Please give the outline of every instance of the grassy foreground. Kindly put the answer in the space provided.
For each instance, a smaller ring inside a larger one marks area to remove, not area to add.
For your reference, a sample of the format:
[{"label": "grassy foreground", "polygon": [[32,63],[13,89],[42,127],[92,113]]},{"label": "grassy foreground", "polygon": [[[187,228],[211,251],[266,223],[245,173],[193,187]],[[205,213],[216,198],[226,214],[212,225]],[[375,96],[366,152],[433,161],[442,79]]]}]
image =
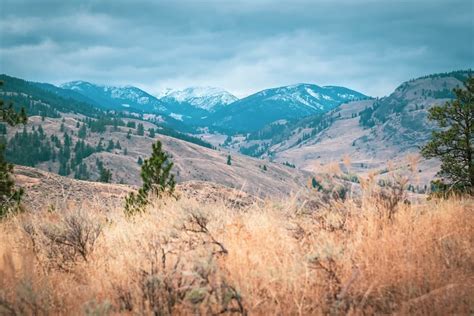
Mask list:
[{"label": "grassy foreground", "polygon": [[474,220],[473,199],[433,200],[417,205],[385,203],[379,198],[369,195],[363,200],[326,203],[316,210],[294,198],[281,203],[270,201],[255,204],[245,209],[235,209],[222,203],[207,205],[189,199],[156,201],[145,214],[127,220],[120,209],[104,210],[99,204],[91,208],[72,206],[68,209],[34,214],[26,213],[0,222],[0,314],[85,314],[96,315],[119,314],[222,314],[231,313],[277,315],[400,313],[405,314],[468,314],[474,311],[474,258]]}]

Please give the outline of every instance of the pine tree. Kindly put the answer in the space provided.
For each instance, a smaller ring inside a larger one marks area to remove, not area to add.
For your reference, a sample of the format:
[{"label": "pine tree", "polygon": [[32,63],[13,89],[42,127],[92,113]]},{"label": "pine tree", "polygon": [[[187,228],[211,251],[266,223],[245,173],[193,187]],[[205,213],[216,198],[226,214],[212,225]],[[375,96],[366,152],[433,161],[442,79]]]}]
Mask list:
[{"label": "pine tree", "polygon": [[139,123],[137,129],[137,135],[142,136],[144,136],[144,125],[141,123]]},{"label": "pine tree", "polygon": [[127,139],[131,139],[132,132],[131,129],[129,129],[127,134],[126,137]]},{"label": "pine tree", "polygon": [[227,158],[227,165],[232,165],[232,160],[231,155],[228,155]]},{"label": "pine tree", "polygon": [[141,166],[142,164],[143,166],[143,161],[141,157],[138,157],[137,164]]},{"label": "pine tree", "polygon": [[102,182],[106,183],[110,183],[112,178],[112,174],[110,170],[105,168],[102,168],[100,171],[99,181]]},{"label": "pine tree", "polygon": [[110,139],[108,143],[108,145],[106,149],[106,151],[110,152],[115,148],[115,144],[114,144],[113,140]]},{"label": "pine tree", "polygon": [[153,128],[149,128],[149,136],[150,138],[154,138],[155,136],[155,130]]},{"label": "pine tree", "polygon": [[87,135],[87,128],[85,124],[83,123],[78,132],[78,137],[82,139],[85,139]]},{"label": "pine tree", "polygon": [[[12,211],[18,210],[21,199],[24,192],[23,189],[16,189],[12,177],[13,169],[13,165],[7,162],[4,155],[5,149],[5,143],[0,141],[0,219]],[[13,107],[13,103],[6,107],[3,100],[0,100],[0,121],[8,124],[12,126],[19,124],[26,124],[27,120],[26,112],[23,107],[18,113]],[[4,82],[0,82],[0,86],[2,86]]]},{"label": "pine tree", "polygon": [[312,187],[318,190],[319,191],[323,190],[323,188],[321,184],[313,177],[311,181],[311,183]]},{"label": "pine tree", "polygon": [[111,170],[105,168],[103,163],[98,157],[96,160],[96,165],[98,169],[99,173],[99,177],[98,181],[100,182],[109,183],[111,182],[112,176]]},{"label": "pine tree", "polygon": [[115,145],[115,148],[120,150],[121,149],[122,149],[120,142],[119,143],[118,139]]},{"label": "pine tree", "polygon": [[105,150],[104,149],[102,142],[102,139],[100,139],[98,145],[96,147],[96,152],[100,152]]},{"label": "pine tree", "polygon": [[441,168],[438,174],[443,180],[434,185],[444,189],[452,189],[458,191],[467,191],[474,195],[474,165],[473,161],[474,155],[474,78],[470,76],[464,84],[464,89],[459,88],[453,89],[456,99],[447,102],[441,106],[434,106],[429,111],[429,119],[436,121],[441,129],[432,132],[432,139],[422,148],[422,155],[426,158],[439,158],[441,161]]},{"label": "pine tree", "polygon": [[128,215],[132,215],[137,212],[142,212],[149,201],[150,195],[160,198],[165,194],[173,195],[176,183],[173,175],[171,172],[173,165],[168,154],[163,151],[161,142],[157,141],[152,147],[152,154],[150,158],[145,160],[141,169],[141,177],[143,181],[143,186],[139,190],[137,194],[132,193],[126,198],[125,213]]},{"label": "pine tree", "polygon": [[74,177],[76,179],[84,180],[88,180],[89,178],[89,173],[87,169],[87,165],[85,163],[81,163],[81,164],[77,166]]}]

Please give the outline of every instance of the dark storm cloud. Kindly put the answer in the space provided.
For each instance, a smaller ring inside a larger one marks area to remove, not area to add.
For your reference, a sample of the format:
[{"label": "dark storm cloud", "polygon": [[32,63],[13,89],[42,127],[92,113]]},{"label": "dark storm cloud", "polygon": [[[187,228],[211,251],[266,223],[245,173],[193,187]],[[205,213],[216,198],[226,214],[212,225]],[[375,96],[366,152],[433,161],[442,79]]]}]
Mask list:
[{"label": "dark storm cloud", "polygon": [[167,87],[177,88],[192,85],[210,85],[223,87],[241,96],[268,87],[301,82],[344,85],[372,95],[385,95],[404,80],[429,73],[474,67],[474,2],[469,0],[423,1],[328,1],[273,1],[267,0],[239,1],[42,1],[3,0],[0,5],[0,71],[31,80],[61,82],[77,79],[114,84],[132,84],[154,91]]}]

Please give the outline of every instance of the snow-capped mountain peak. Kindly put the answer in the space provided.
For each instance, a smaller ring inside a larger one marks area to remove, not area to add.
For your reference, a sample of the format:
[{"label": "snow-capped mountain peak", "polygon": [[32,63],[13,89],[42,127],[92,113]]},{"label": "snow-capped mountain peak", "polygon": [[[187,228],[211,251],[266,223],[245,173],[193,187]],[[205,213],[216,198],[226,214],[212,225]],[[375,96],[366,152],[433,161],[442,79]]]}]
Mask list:
[{"label": "snow-capped mountain peak", "polygon": [[79,80],[62,84],[60,87],[78,92],[91,99],[103,107],[108,109],[133,108],[139,110],[155,110],[164,111],[166,110],[158,99],[144,91],[134,86],[113,86],[97,84]]},{"label": "snow-capped mountain peak", "polygon": [[217,112],[213,117],[215,125],[240,131],[255,131],[275,121],[282,119],[298,119],[307,116],[325,113],[344,103],[355,100],[366,98],[366,96],[358,92],[342,87],[337,87],[333,86],[323,87],[313,84],[302,83],[268,89],[258,92],[235,102]]},{"label": "snow-capped mountain peak", "polygon": [[188,103],[194,107],[213,112],[218,108],[225,106],[238,100],[238,98],[223,89],[215,87],[203,86],[205,87],[190,87],[180,90],[167,89],[160,93],[160,99],[165,102]]}]

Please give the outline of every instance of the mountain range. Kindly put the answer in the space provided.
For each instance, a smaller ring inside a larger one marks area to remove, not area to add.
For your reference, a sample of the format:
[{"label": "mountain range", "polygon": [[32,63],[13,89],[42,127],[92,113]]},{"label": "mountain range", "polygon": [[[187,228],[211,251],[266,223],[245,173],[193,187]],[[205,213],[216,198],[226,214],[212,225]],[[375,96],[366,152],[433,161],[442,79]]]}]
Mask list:
[{"label": "mountain range", "polygon": [[343,87],[331,86],[322,87],[312,84],[298,84],[264,90],[237,101],[221,109],[208,118],[208,124],[229,129],[235,131],[251,132],[259,129],[270,123],[282,120],[293,120],[316,114],[326,113],[341,104],[350,101],[368,98],[363,94]]},{"label": "mountain range", "polygon": [[220,88],[210,87],[192,87],[181,90],[167,90],[155,97],[140,89],[132,86],[118,87],[93,84],[85,81],[74,81],[61,85],[61,89],[77,92],[92,103],[104,109],[121,110],[160,113],[190,125],[226,129],[233,132],[240,131],[251,131],[256,130],[274,121],[296,119],[318,113],[324,113],[345,102],[353,100],[363,99],[368,97],[358,92],[342,87],[330,86],[322,87],[311,84],[300,84],[264,90],[244,98],[240,99]]},{"label": "mountain range", "polygon": [[[64,130],[69,133],[74,143],[85,139],[85,144],[95,149],[80,161],[87,166],[92,178],[97,176],[96,159],[103,161],[108,168],[115,171],[115,181],[138,185],[139,166],[136,160],[147,155],[155,137],[149,130],[156,131],[176,161],[177,177],[180,181],[196,180],[211,181],[233,187],[247,187],[247,191],[272,193],[285,192],[285,186],[294,189],[312,174],[322,171],[325,164],[336,163],[343,167],[343,157],[350,157],[349,169],[358,173],[384,170],[388,160],[395,161],[401,169],[405,164],[404,157],[419,152],[419,147],[428,140],[431,132],[436,128],[427,118],[427,110],[435,104],[441,104],[453,97],[452,89],[460,86],[473,71],[467,70],[426,76],[404,82],[388,96],[375,99],[345,87],[300,84],[264,90],[240,99],[220,88],[198,87],[173,91],[169,90],[158,96],[154,96],[136,87],[115,87],[76,81],[57,86],[46,83],[31,82],[1,74],[0,79],[5,83],[0,90],[3,100],[25,106],[31,118],[27,130],[34,132],[41,124],[48,137],[64,137]],[[425,183],[434,176],[438,166],[436,161],[421,161],[418,182]],[[46,171],[59,172],[59,161],[47,158],[34,165]],[[101,142],[122,143],[122,149],[106,150]],[[229,154],[236,162],[234,167],[228,167],[224,161]],[[9,142],[21,128],[9,129],[7,136]],[[80,126],[86,124],[86,136],[79,137]],[[297,180],[282,164],[293,167]],[[99,130],[93,126],[93,120],[106,126]],[[145,134],[137,129],[140,124],[144,125]],[[43,146],[51,146],[45,137]],[[65,174],[74,177],[74,169]],[[286,174],[284,180],[279,174]]]},{"label": "mountain range", "polygon": [[101,108],[113,110],[118,110],[131,109],[145,112],[166,112],[166,108],[162,102],[155,97],[140,89],[132,86],[128,86],[120,87],[94,84],[83,81],[74,81],[65,83],[60,86],[62,89],[71,90],[78,93],[91,100],[94,104],[98,104]]}]

